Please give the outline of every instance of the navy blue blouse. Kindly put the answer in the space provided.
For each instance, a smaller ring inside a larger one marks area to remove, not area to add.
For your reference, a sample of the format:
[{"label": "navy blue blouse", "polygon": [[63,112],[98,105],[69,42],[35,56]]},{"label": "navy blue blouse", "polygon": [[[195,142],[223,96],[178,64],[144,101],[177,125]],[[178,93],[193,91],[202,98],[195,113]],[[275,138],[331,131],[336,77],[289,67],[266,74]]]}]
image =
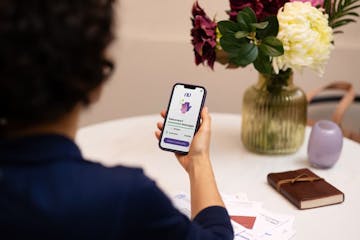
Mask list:
[{"label": "navy blue blouse", "polygon": [[216,206],[207,208],[202,211],[191,221],[176,209],[162,191],[156,186],[155,182],[146,177],[140,169],[131,168],[120,166],[110,168],[84,160],[79,149],[73,141],[65,137],[57,135],[45,135],[28,137],[14,140],[0,140],[0,239],[33,239],[37,238],[58,239],[117,239],[146,240],[179,239],[228,240],[233,239],[233,232],[226,209]]}]

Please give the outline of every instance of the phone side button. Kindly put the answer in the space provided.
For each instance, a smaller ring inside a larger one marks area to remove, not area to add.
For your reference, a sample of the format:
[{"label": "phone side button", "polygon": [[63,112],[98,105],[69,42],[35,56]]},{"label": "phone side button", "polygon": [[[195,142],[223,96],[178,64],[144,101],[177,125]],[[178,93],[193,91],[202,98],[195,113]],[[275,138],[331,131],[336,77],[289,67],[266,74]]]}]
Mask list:
[{"label": "phone side button", "polygon": [[175,139],[169,138],[165,138],[164,141],[166,143],[176,145],[187,147],[189,146],[189,142],[185,141],[183,141]]}]

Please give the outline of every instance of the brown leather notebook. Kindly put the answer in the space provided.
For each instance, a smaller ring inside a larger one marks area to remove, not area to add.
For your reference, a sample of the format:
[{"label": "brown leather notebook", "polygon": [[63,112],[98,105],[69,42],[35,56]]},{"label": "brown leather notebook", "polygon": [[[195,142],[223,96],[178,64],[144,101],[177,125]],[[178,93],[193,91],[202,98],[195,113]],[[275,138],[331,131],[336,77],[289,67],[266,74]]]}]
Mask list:
[{"label": "brown leather notebook", "polygon": [[318,176],[308,169],[304,168],[299,170],[282,172],[276,173],[270,173],[267,177],[268,183],[284,196],[297,207],[300,209],[305,209],[318,207],[340,203],[344,201],[344,194],[336,188],[322,178]]}]

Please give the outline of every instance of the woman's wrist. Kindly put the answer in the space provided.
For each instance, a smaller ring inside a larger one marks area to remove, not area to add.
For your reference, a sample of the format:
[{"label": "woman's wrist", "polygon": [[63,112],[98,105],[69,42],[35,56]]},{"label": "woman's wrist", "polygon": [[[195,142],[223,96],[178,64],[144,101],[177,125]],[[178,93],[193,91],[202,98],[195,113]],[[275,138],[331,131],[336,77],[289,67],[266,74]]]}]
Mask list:
[{"label": "woman's wrist", "polygon": [[204,155],[197,156],[191,159],[191,163],[188,170],[189,177],[191,189],[191,207],[192,217],[194,217],[202,210],[208,207],[213,206],[219,206],[224,207],[224,204],[219,193],[215,180],[215,178],[211,164],[211,162],[208,154]]},{"label": "woman's wrist", "polygon": [[190,163],[187,170],[188,173],[190,178],[197,176],[200,174],[202,175],[205,174],[211,174],[212,176],[212,168],[209,155],[207,154],[203,154],[199,155],[191,157]]}]

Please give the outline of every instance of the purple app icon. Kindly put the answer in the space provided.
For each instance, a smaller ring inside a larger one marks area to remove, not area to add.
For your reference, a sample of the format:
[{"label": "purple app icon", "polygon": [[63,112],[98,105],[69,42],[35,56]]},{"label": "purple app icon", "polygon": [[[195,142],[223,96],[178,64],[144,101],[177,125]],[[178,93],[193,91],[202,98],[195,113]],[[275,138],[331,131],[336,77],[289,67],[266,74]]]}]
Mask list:
[{"label": "purple app icon", "polygon": [[187,112],[191,109],[192,106],[190,106],[190,102],[186,102],[181,105],[181,110],[180,108],[181,113],[185,114]]}]

